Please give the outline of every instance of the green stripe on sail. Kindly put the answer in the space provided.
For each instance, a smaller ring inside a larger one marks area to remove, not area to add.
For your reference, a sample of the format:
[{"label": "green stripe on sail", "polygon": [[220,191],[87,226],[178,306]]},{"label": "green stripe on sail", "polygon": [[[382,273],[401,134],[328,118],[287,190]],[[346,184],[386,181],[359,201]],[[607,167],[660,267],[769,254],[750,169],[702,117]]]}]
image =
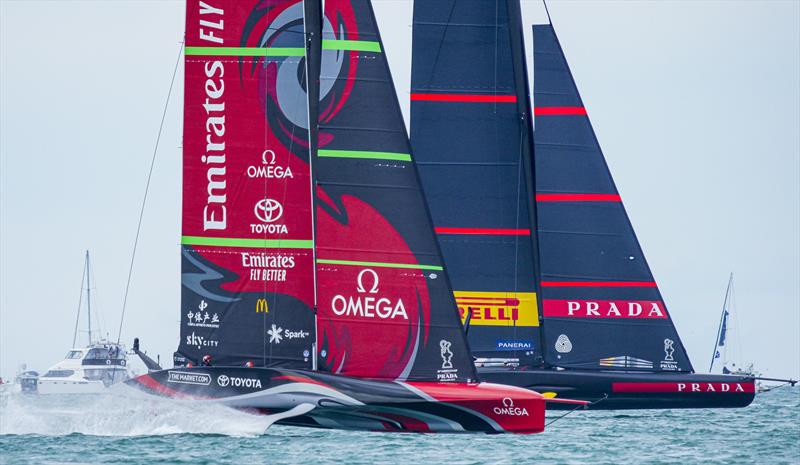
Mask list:
[{"label": "green stripe on sail", "polygon": [[198,236],[182,236],[181,243],[185,245],[215,246],[236,247],[261,248],[288,248],[311,249],[313,246],[313,240],[281,239],[259,239],[237,238],[202,237]]},{"label": "green stripe on sail", "polygon": [[385,267],[394,268],[411,269],[434,270],[440,271],[444,269],[440,266],[430,265],[410,264],[379,262],[356,261],[321,259],[317,259],[317,264],[332,264],[356,266],[377,267]]},{"label": "green stripe on sail", "polygon": [[379,42],[375,41],[347,40],[342,40],[322,39],[322,50],[344,50],[361,51],[381,53],[381,47]]},{"label": "green stripe on sail", "polygon": [[409,154],[389,152],[357,151],[351,150],[318,150],[318,157],[325,157],[347,158],[368,159],[376,159],[402,161],[411,161],[411,157]]},{"label": "green stripe on sail", "polygon": [[305,56],[305,50],[301,47],[201,47],[187,46],[185,49],[185,54],[191,56],[243,56],[266,57]]}]

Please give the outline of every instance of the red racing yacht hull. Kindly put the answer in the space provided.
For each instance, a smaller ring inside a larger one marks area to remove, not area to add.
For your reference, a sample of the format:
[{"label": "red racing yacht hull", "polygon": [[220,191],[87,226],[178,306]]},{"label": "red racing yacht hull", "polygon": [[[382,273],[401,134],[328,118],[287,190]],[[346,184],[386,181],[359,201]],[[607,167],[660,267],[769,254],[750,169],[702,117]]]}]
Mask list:
[{"label": "red racing yacht hull", "polygon": [[277,423],[298,426],[391,432],[460,433],[476,432],[529,434],[542,432],[544,428],[545,397],[533,391],[517,387],[486,383],[403,382],[365,379],[308,371],[265,368],[195,367],[161,370],[129,380],[128,384],[151,394],[173,398],[219,403],[235,408],[252,410],[278,418]]}]

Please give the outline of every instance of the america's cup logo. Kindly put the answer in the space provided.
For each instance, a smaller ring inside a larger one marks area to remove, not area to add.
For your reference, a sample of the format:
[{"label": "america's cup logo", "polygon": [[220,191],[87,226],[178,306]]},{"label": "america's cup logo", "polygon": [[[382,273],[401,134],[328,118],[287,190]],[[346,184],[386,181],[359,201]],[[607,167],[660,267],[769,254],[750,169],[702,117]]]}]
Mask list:
[{"label": "america's cup logo", "polygon": [[675,349],[673,348],[674,341],[668,338],[664,340],[665,361],[672,361],[674,360],[673,355]]},{"label": "america's cup logo", "polygon": [[450,348],[451,346],[451,342],[446,340],[440,340],[440,346],[441,356],[443,361],[442,364],[442,369],[449,369],[453,368],[452,361],[453,354]]}]

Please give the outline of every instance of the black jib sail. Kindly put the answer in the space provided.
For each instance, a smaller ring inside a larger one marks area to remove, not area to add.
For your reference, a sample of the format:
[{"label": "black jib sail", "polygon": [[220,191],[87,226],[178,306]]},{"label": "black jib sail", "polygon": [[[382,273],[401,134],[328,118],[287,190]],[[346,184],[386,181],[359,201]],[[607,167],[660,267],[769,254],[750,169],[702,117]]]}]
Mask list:
[{"label": "black jib sail", "polygon": [[538,222],[536,230],[540,251],[541,290],[546,361],[553,365],[586,369],[644,371],[694,371],[644,256],[610,173],[552,25],[533,25],[534,53],[535,177]]},{"label": "black jib sail", "polygon": [[522,359],[525,364],[538,364],[541,356],[533,244],[531,238],[531,208],[529,119],[524,115],[527,99],[519,5],[516,0],[492,2],[480,0],[417,0],[414,5],[411,111],[411,134],[416,159],[463,320],[468,321],[468,338],[474,354],[481,357]]}]

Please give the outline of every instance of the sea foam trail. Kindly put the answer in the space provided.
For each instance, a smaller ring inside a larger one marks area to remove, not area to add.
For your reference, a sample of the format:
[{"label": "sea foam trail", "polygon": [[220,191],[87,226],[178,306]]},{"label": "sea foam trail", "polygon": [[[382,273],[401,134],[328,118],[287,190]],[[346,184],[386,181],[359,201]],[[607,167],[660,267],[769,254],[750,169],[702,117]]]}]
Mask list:
[{"label": "sea foam trail", "polygon": [[8,395],[0,399],[0,435],[29,434],[61,436],[75,433],[100,436],[144,436],[178,434],[216,434],[234,436],[253,436],[263,434],[268,424],[265,417],[232,409],[216,404],[154,398],[123,385],[119,385],[109,389],[108,393],[93,395]]}]

